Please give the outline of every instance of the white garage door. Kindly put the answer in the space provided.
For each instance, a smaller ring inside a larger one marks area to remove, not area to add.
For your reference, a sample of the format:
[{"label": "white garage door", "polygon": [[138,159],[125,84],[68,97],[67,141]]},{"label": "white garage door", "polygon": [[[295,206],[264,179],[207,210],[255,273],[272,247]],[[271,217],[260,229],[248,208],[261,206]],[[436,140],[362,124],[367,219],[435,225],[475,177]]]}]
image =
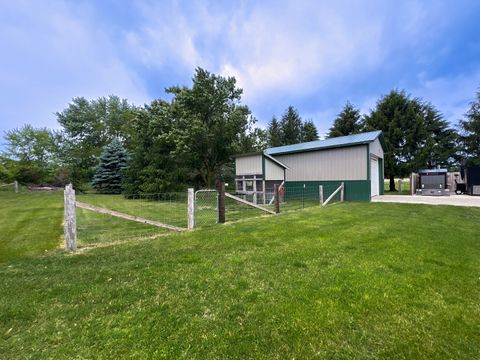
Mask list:
[{"label": "white garage door", "polygon": [[379,173],[378,160],[375,158],[371,158],[371,197],[379,195]]}]

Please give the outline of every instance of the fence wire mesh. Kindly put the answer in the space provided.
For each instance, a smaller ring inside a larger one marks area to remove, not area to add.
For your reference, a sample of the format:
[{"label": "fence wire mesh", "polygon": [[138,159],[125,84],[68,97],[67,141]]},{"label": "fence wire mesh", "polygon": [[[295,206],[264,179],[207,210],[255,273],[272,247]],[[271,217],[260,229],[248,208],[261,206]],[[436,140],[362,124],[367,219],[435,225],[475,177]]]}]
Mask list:
[{"label": "fence wire mesh", "polygon": [[195,192],[195,211],[194,215],[195,219],[195,227],[200,227],[214,225],[218,223],[218,192],[215,190],[208,190],[199,190]]},{"label": "fence wire mesh", "polygon": [[[226,221],[231,222],[240,220],[250,218],[258,217],[264,215],[268,215],[268,213],[250,205],[250,204],[260,206],[261,207],[273,211],[273,205],[264,204],[263,199],[263,194],[259,193],[242,194],[238,193],[231,191],[233,192],[227,192],[231,195],[239,199],[239,200],[235,199],[227,196],[225,199],[225,207]],[[241,201],[242,200],[248,202],[249,204],[247,204]]]},{"label": "fence wire mesh", "polygon": [[[180,193],[135,194],[125,195],[80,194],[75,197],[77,201],[85,204],[115,212],[115,214],[105,214],[77,207],[77,239],[79,246],[120,241],[131,238],[153,238],[165,234],[171,233],[171,230],[141,222],[143,219],[154,222],[181,228],[187,228],[187,192]],[[121,217],[123,214],[139,218],[137,222]]]},{"label": "fence wire mesh", "polygon": [[[320,186],[311,186],[301,185],[299,186],[286,186],[281,190],[279,191],[280,203],[280,207],[281,211],[286,211],[302,209],[316,206],[320,206]],[[326,201],[329,196],[337,189],[339,185],[335,183],[322,185],[323,191],[323,201]],[[340,191],[332,199],[330,203],[340,201]]]}]

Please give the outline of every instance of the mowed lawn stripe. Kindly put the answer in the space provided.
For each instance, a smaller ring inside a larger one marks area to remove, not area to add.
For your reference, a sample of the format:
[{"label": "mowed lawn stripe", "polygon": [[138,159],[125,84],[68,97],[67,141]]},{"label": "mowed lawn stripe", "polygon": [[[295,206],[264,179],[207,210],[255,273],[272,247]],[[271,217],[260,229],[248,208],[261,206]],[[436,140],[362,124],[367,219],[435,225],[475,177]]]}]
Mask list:
[{"label": "mowed lawn stripe", "polygon": [[14,193],[0,192],[0,262],[23,256],[29,256],[38,254],[58,247],[62,244],[63,229],[62,225],[63,219],[63,192],[45,193],[24,192],[16,194]]},{"label": "mowed lawn stripe", "polygon": [[317,208],[168,236],[149,241],[95,249],[77,255],[54,253],[50,256],[26,259],[0,265],[0,287],[6,290],[0,300],[0,352],[6,358],[34,357],[39,358],[253,358],[464,359],[478,358],[480,354],[480,269],[480,209],[396,204],[343,203],[322,209]]}]

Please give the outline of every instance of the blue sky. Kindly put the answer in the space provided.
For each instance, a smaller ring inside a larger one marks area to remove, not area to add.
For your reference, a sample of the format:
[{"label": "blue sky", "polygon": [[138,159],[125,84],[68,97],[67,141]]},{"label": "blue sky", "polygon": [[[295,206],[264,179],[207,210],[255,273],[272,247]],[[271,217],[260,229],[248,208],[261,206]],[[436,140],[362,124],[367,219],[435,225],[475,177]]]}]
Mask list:
[{"label": "blue sky", "polygon": [[0,132],[28,123],[38,126],[57,127],[54,112],[64,109],[73,96],[92,98],[112,94],[127,98],[137,105],[165,96],[164,88],[173,85],[190,85],[195,67],[199,66],[219,74],[235,76],[244,91],[243,102],[248,105],[263,126],[275,115],[279,116],[289,104],[295,106],[304,118],[313,120],[323,136],[347,99],[366,113],[373,107],[380,96],[395,88],[404,89],[412,95],[433,103],[453,125],[462,116],[480,85],[480,1],[274,1],[33,1],[0,1]]}]

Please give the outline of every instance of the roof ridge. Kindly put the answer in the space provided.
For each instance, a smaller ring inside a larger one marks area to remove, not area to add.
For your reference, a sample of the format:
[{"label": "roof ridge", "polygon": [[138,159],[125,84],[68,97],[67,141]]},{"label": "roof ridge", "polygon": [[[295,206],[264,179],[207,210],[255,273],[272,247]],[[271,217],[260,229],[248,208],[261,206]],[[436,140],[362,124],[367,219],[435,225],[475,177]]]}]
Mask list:
[{"label": "roof ridge", "polygon": [[349,135],[312,141],[269,148],[265,150],[265,154],[273,155],[283,153],[310,151],[323,148],[335,147],[373,142],[383,133],[380,129],[372,131]]}]

